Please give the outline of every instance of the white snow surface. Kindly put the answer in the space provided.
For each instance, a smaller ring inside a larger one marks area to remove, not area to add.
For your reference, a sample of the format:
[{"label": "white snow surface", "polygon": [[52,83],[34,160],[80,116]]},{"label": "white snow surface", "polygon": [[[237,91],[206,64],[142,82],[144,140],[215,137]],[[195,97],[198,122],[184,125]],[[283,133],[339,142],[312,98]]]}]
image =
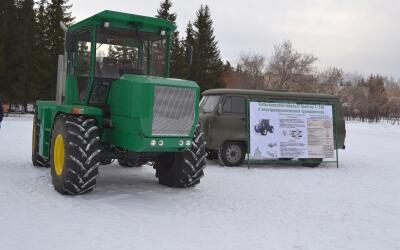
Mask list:
[{"label": "white snow surface", "polygon": [[148,166],[130,169],[120,167],[116,164],[101,167],[96,190],[91,193],[79,196],[64,196],[57,193],[53,188],[49,169],[33,167],[31,163],[31,139],[32,117],[5,118],[0,131],[0,249],[319,249],[400,249],[400,126],[384,124],[347,123],[346,150],[339,152],[340,164],[339,170],[333,163],[326,163],[317,168],[271,165],[229,168],[220,166],[215,162],[209,161],[200,185],[190,189],[174,189],[159,185],[152,168]]}]

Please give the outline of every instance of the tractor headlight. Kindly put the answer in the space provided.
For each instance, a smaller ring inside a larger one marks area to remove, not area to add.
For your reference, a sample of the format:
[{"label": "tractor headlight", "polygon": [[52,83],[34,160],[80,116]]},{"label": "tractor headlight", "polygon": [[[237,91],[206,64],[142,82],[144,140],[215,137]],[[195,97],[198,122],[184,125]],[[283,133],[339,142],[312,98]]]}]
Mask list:
[{"label": "tractor headlight", "polygon": [[184,145],[184,141],[183,140],[179,140],[179,146],[183,146]]},{"label": "tractor headlight", "polygon": [[151,146],[155,146],[156,144],[156,140],[151,140],[150,143]]},{"label": "tractor headlight", "polygon": [[159,140],[158,143],[159,146],[163,146],[164,142],[163,140]]},{"label": "tractor headlight", "polygon": [[191,141],[189,140],[186,141],[186,146],[190,146],[191,145]]}]

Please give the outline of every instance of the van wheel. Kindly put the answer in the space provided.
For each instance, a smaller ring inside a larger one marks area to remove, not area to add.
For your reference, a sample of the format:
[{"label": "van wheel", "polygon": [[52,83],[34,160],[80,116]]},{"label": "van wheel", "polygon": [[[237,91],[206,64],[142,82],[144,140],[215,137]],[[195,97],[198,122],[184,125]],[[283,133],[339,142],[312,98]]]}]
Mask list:
[{"label": "van wheel", "polygon": [[218,157],[219,163],[223,166],[229,166],[229,167],[241,165],[244,160],[245,156],[245,148],[242,142],[225,142],[221,148],[218,153]]},{"label": "van wheel", "polygon": [[321,158],[299,158],[300,161],[310,161],[312,162],[308,162],[302,163],[302,166],[310,167],[314,168],[319,166],[322,163],[323,159]]}]

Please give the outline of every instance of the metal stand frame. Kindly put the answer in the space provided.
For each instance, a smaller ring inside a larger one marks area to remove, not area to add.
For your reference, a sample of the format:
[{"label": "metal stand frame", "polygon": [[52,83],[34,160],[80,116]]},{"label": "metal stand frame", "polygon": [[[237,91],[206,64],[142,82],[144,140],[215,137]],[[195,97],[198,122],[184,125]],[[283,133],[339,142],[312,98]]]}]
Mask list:
[{"label": "metal stand frame", "polygon": [[[338,144],[337,133],[337,126],[335,116],[336,118],[336,112],[335,105],[331,103],[329,104],[332,105],[332,109],[333,115],[332,120],[334,136],[335,156],[336,160],[334,161],[322,161],[325,163],[336,163],[336,167],[339,168]],[[251,100],[248,99],[246,104],[247,106],[247,139],[248,137],[247,151],[246,156],[247,154],[247,166],[249,170],[250,168],[250,143],[251,145],[250,138],[250,112],[249,108],[250,106],[249,104]],[[276,160],[256,160],[252,162],[256,162],[262,164],[266,163],[281,164],[289,164],[289,162],[288,161]],[[308,102],[304,102],[305,105],[306,104],[321,104],[325,105],[328,103]],[[304,163],[302,160],[301,162],[297,160],[298,161],[290,161],[290,163]],[[284,102],[282,101],[278,101],[274,100],[274,101],[279,102]],[[261,101],[253,101],[256,102],[263,102]],[[303,104],[303,103],[296,103],[299,104]]]}]

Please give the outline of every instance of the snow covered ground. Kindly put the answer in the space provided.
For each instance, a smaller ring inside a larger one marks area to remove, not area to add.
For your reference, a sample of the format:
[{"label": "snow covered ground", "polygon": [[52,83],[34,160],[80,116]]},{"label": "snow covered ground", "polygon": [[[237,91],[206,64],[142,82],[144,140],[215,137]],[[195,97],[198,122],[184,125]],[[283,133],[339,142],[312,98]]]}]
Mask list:
[{"label": "snow covered ground", "polygon": [[347,149],[340,152],[340,168],[336,169],[335,164],[326,164],[314,169],[296,166],[267,166],[228,168],[219,166],[214,162],[210,162],[201,184],[195,188],[186,190],[167,188],[158,184],[152,168],[124,169],[115,164],[101,168],[96,190],[90,194],[72,197],[59,195],[52,187],[49,169],[32,167],[30,159],[31,145],[31,118],[6,118],[0,131],[0,249],[319,249],[400,249],[400,125],[347,123]]}]

